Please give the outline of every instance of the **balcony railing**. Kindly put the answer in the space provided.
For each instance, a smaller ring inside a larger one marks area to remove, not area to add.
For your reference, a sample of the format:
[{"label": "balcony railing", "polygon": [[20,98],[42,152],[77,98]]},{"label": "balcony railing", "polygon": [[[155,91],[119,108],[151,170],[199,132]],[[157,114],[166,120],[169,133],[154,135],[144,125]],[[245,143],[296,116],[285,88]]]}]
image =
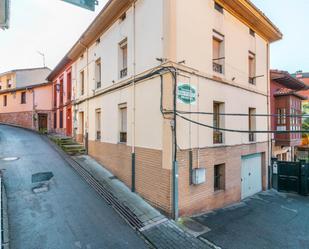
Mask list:
[{"label": "balcony railing", "polygon": [[223,133],[219,131],[214,131],[213,134],[213,143],[216,144],[222,144],[223,142]]},{"label": "balcony railing", "polygon": [[96,82],[96,87],[97,89],[101,88],[101,82]]},{"label": "balcony railing", "polygon": [[215,62],[213,62],[213,71],[221,74],[223,73],[223,65],[219,64]]},{"label": "balcony railing", "polygon": [[254,142],[255,140],[255,133],[249,133],[249,142]]},{"label": "balcony railing", "polygon": [[120,132],[120,143],[126,143],[127,141],[127,132]]},{"label": "balcony railing", "polygon": [[252,84],[256,84],[256,78],[254,77],[249,77],[249,83]]},{"label": "balcony railing", "polygon": [[120,73],[120,78],[123,78],[127,76],[127,68],[125,68],[121,70]]},{"label": "balcony railing", "polygon": [[96,134],[96,140],[101,140],[101,131],[97,131]]}]

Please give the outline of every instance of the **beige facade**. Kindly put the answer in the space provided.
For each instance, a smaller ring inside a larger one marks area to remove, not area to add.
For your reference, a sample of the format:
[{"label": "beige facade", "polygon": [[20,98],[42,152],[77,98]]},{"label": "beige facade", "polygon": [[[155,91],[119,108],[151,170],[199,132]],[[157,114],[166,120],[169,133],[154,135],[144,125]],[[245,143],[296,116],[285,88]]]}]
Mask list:
[{"label": "beige facade", "polygon": [[[198,0],[191,2],[184,0],[148,0],[146,1],[111,1],[104,9],[62,61],[73,60],[72,69],[74,100],[74,129],[78,140],[88,134],[89,144],[89,153],[132,188],[132,155],[135,155],[135,190],[151,203],[167,213],[172,214],[173,184],[173,151],[175,144],[173,140],[173,115],[163,112],[174,111],[174,79],[168,70],[176,70],[176,83],[189,85],[196,90],[196,101],[190,105],[176,101],[176,110],[184,117],[194,122],[189,122],[178,116],[176,120],[177,130],[177,159],[179,166],[179,209],[181,215],[188,215],[224,206],[241,199],[241,171],[243,156],[261,154],[261,186],[267,188],[267,171],[269,148],[269,137],[263,133],[251,137],[246,133],[220,131],[220,144],[214,141],[214,129],[201,126],[195,123],[201,123],[211,126],[215,125],[214,120],[215,104],[219,104],[220,113],[248,113],[249,109],[254,109],[256,113],[268,113],[269,65],[269,43],[281,38],[281,33],[253,6],[246,1],[238,1],[234,7],[227,1],[218,1],[221,5],[217,6],[213,0]],[[220,115],[219,128],[234,130],[249,130],[248,117],[240,117]],[[195,186],[190,180],[194,168],[205,168],[205,182]],[[224,186],[219,192],[214,186],[214,167],[219,164],[224,166],[219,169]],[[256,119],[254,125],[255,130],[268,130],[270,120]],[[100,87],[97,86],[96,60],[101,60]],[[214,40],[218,41],[219,50],[215,53]],[[193,162],[189,162],[188,157],[193,150]],[[241,17],[245,10],[251,18]],[[248,60],[253,57],[254,61],[250,68]],[[109,25],[105,24],[108,16],[112,19]],[[206,111],[211,114],[195,114]],[[258,19],[260,24],[254,26]],[[255,71],[252,76],[252,65]]]}]

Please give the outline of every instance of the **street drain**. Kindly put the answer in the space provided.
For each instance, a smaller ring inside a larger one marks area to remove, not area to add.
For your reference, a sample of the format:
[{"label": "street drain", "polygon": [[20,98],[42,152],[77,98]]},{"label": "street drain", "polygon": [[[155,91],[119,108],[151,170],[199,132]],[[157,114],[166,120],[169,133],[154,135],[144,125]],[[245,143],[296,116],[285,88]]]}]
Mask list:
[{"label": "street drain", "polygon": [[2,157],[4,158],[0,158],[1,160],[6,161],[14,161],[20,159],[17,157]]},{"label": "street drain", "polygon": [[34,174],[32,176],[32,183],[44,182],[48,181],[54,176],[52,172],[42,172]]},{"label": "street drain", "polygon": [[47,192],[49,190],[49,186],[48,183],[41,183],[36,186],[32,188],[32,191],[37,194],[38,193]]}]

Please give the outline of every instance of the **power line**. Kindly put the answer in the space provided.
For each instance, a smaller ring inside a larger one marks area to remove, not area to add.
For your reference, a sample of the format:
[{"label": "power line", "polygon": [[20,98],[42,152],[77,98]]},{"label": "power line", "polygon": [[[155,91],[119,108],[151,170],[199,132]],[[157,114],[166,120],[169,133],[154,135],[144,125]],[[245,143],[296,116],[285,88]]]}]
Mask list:
[{"label": "power line", "polygon": [[300,130],[296,131],[290,130],[283,131],[267,130],[262,131],[260,130],[238,130],[223,128],[216,127],[198,122],[180,115],[178,111],[176,111],[176,115],[181,118],[189,122],[196,123],[194,124],[200,125],[204,127],[219,131],[223,131],[237,133],[271,133],[278,134],[297,133],[309,133],[309,130]]}]

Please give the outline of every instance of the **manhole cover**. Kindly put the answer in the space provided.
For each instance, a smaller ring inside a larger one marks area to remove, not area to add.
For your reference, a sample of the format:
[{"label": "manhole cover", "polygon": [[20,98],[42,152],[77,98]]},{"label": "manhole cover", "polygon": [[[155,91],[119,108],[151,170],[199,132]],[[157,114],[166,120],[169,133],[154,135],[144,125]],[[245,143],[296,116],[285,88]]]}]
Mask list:
[{"label": "manhole cover", "polygon": [[1,158],[1,160],[6,161],[14,161],[20,159],[17,157],[3,157],[5,158]]},{"label": "manhole cover", "polygon": [[52,172],[42,172],[34,174],[32,176],[32,183],[35,183],[48,181],[54,176]]}]

